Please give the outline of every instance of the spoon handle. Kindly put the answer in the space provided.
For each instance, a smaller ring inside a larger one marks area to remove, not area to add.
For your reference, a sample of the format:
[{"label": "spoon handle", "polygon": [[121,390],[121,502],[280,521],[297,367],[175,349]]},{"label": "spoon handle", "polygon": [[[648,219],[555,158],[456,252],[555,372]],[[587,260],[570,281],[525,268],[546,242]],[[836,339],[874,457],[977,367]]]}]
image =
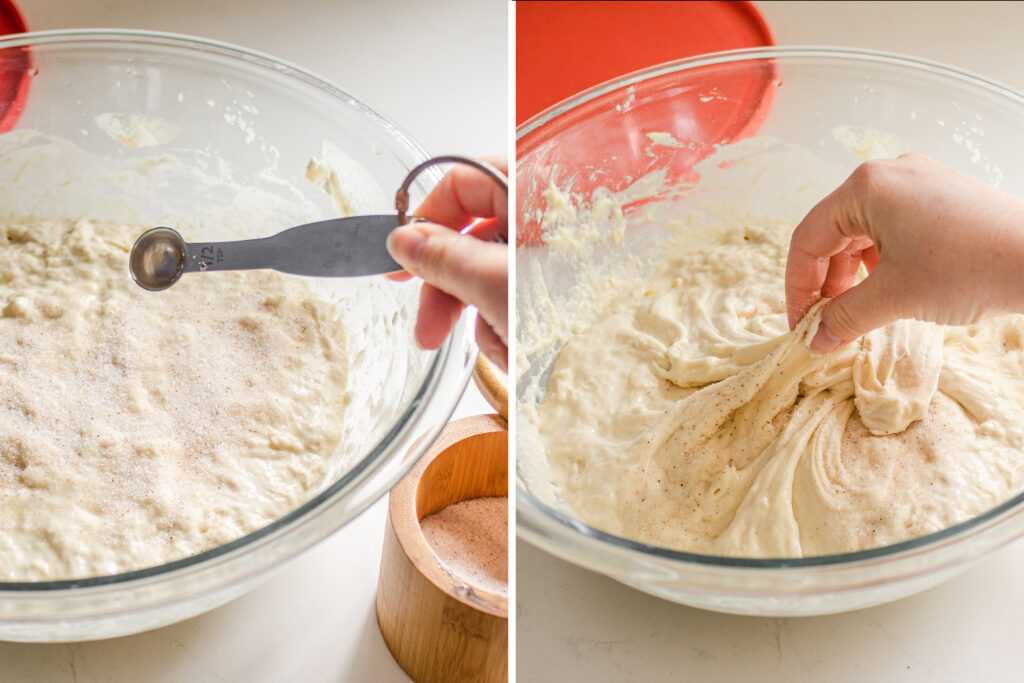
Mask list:
[{"label": "spoon handle", "polygon": [[391,214],[347,217],[317,222],[291,228],[268,238],[220,242],[186,243],[184,272],[261,269],[267,268],[298,275],[325,277],[361,276],[399,271],[401,267],[391,257],[386,248],[386,236],[399,225],[398,215]]}]

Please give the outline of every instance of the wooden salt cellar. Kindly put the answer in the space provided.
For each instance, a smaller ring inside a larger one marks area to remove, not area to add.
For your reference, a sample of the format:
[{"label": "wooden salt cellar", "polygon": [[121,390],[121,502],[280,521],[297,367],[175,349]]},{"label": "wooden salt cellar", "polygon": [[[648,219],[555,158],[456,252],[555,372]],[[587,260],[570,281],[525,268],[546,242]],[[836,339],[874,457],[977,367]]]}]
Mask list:
[{"label": "wooden salt cellar", "polygon": [[[423,535],[419,520],[454,503],[479,497],[508,495],[508,436],[506,419],[498,415],[481,415],[449,423],[417,466],[390,492],[389,522],[385,537],[376,602],[377,619],[382,635],[397,662],[417,683],[480,681],[488,683],[508,680],[508,596],[469,586],[452,577],[442,566]],[[494,404],[493,395],[502,393],[497,389],[484,395]],[[507,389],[503,403],[507,412]]]}]

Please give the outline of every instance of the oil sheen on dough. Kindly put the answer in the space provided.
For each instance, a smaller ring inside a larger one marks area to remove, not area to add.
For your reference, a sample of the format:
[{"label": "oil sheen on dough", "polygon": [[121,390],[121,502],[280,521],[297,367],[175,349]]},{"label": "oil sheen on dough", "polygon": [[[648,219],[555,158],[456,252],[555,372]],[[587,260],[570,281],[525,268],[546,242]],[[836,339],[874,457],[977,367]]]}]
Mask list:
[{"label": "oil sheen on dough", "polygon": [[112,574],[180,559],[234,539],[263,526],[306,501],[323,482],[342,431],[341,416],[347,401],[345,343],[332,306],[314,296],[302,281],[271,272],[220,273],[187,277],[166,292],[148,293],[133,284],[127,272],[127,252],[142,228],[87,221],[0,226],[0,393],[0,581],[53,580]]},{"label": "oil sheen on dough", "polygon": [[813,355],[806,347],[819,322],[817,306],[791,334],[786,323],[783,281],[790,225],[751,225],[670,257],[656,275],[628,286],[595,323],[569,339],[555,363],[536,420],[558,494],[584,522],[611,533],[664,547],[718,555],[753,557],[798,557],[847,552],[890,544],[948,527],[988,509],[1019,491],[1024,475],[1024,316],[1004,316],[973,327],[954,328],[913,321],[898,321],[826,356]]}]

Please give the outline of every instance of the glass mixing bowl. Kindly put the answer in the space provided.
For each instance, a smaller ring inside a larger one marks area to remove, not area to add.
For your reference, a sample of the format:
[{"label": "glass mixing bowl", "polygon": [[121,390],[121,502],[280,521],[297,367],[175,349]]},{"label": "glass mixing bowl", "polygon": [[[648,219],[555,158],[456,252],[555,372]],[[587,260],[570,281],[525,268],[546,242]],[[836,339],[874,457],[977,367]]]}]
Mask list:
[{"label": "glass mixing bowl", "polygon": [[590,194],[601,185],[616,193],[638,185],[638,179],[664,179],[659,193],[628,199],[623,206],[627,218],[649,209],[654,199],[688,202],[686,191],[702,176],[701,204],[765,215],[795,225],[812,205],[830,191],[866,156],[915,150],[1018,196],[1024,196],[1024,96],[977,76],[923,60],[872,52],[807,47],[761,49],[718,54],[658,66],[594,88],[535,117],[517,131],[517,363],[521,371],[517,384],[517,523],[520,536],[552,554],[667,600],[723,612],[776,616],[821,614],[856,609],[896,599],[930,587],[964,569],[972,562],[1024,533],[1024,493],[951,528],[889,546],[854,553],[799,559],[742,559],[680,552],[635,542],[602,532],[575,519],[552,486],[531,411],[543,396],[546,379],[568,328],[590,323],[599,305],[576,311],[589,295],[594,273],[635,263],[638,274],[658,255],[658,233],[650,231],[606,241],[569,266],[550,257],[542,221],[548,185],[569,186],[582,207],[598,202]]},{"label": "glass mixing bowl", "polygon": [[[337,204],[357,213],[392,213],[394,194],[409,170],[428,155],[396,126],[333,85],[304,70],[257,53],[205,40],[152,33],[90,30],[26,34],[0,39],[0,77],[20,83],[2,109],[0,144],[0,206],[7,217],[90,218],[132,223],[175,226],[193,238],[216,239],[265,236],[299,223],[339,215],[330,196],[305,178],[308,161],[316,157],[321,176],[338,187]],[[449,341],[438,352],[421,351],[412,341],[419,286],[373,278],[309,281],[317,292],[335,302],[342,318],[350,360],[350,398],[343,443],[332,459],[333,475],[311,500],[275,522],[234,541],[180,561],[122,574],[77,580],[29,583],[0,583],[0,640],[47,641],[102,638],[132,633],[174,622],[216,607],[264,580],[271,569],[334,532],[384,494],[414,465],[449,418],[466,385],[476,357],[471,320],[461,319]],[[440,178],[441,171],[431,169],[419,176],[412,189],[414,207]]]}]

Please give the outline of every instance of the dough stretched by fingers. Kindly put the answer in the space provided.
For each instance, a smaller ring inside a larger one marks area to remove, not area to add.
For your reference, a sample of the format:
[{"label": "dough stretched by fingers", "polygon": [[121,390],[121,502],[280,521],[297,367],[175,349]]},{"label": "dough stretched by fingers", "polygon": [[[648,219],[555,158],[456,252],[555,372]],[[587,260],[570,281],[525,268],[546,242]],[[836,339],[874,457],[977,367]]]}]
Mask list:
[{"label": "dough stretched by fingers", "polygon": [[863,222],[848,217],[849,185],[844,184],[812,209],[796,228],[791,239],[785,278],[785,288],[789,326],[793,330],[810,308],[822,298],[840,294],[854,285],[857,271],[866,250],[873,250],[872,265],[878,262],[872,238],[862,226]]},{"label": "dough stretched by fingers", "polygon": [[[918,154],[906,154],[896,159],[869,161],[859,166],[841,186],[810,211],[792,235],[786,274],[787,313],[792,327],[819,298],[835,297],[822,309],[822,323],[810,348],[823,353],[902,317],[954,325],[974,323],[987,314],[1024,310],[1024,289],[1017,285],[1024,257],[1024,201]],[[856,268],[862,261],[872,274],[856,285]]]},{"label": "dough stretched by fingers", "polygon": [[819,353],[829,352],[903,316],[898,314],[900,301],[893,294],[899,283],[894,282],[889,269],[880,265],[872,274],[860,283],[845,290],[830,300],[822,309],[820,326],[810,344],[812,350]]}]

